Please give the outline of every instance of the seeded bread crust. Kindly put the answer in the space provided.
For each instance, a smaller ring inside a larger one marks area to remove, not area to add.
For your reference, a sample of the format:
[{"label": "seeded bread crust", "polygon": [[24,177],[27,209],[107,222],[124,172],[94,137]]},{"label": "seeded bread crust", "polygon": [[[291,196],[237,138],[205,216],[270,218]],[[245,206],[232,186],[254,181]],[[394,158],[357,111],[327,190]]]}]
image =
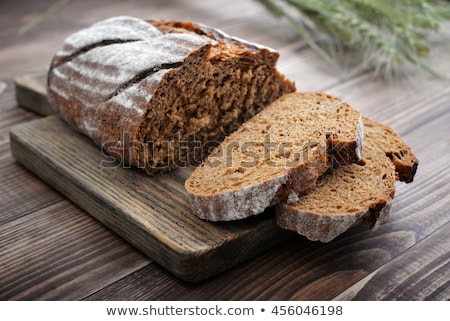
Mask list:
[{"label": "seeded bread crust", "polygon": [[298,194],[313,189],[318,179],[327,169],[332,159],[335,164],[359,161],[362,142],[362,119],[360,113],[341,100],[333,96],[321,93],[306,92],[286,94],[270,105],[225,139],[192,174],[185,183],[187,194],[195,214],[201,218],[213,221],[225,221],[241,219],[261,213],[268,207],[282,201],[298,199]]},{"label": "seeded bread crust", "polygon": [[276,70],[276,64],[279,54],[272,49],[231,37],[216,29],[188,22],[162,21],[147,21],[131,17],[115,17],[97,23],[70,36],[54,57],[48,75],[48,95],[50,103],[68,124],[89,137],[122,164],[136,166],[144,169],[150,174],[163,172],[202,161],[212,144],[216,144],[241,124],[284,93],[295,91],[295,86]]},{"label": "seeded bread crust", "polygon": [[[364,145],[361,163],[332,170],[321,177],[313,190],[292,203],[280,203],[275,208],[277,224],[282,228],[295,231],[313,241],[329,242],[352,227],[361,224],[373,229],[377,228],[388,220],[391,206],[395,191],[395,179],[407,182],[412,182],[419,161],[397,133],[387,126],[364,117]],[[399,153],[403,151],[404,161],[398,161],[386,156]]]}]

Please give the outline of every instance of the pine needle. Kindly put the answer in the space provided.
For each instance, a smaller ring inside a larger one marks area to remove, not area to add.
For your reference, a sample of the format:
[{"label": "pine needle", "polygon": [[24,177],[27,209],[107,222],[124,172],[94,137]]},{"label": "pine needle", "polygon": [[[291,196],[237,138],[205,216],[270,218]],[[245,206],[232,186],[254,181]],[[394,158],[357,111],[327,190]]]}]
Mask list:
[{"label": "pine needle", "polygon": [[311,48],[336,69],[340,70],[337,61],[332,58],[333,50],[340,48],[353,53],[358,57],[360,66],[373,69],[376,74],[384,73],[387,78],[394,75],[398,69],[408,65],[418,67],[434,75],[439,75],[423,60],[431,54],[431,45],[429,39],[430,33],[437,33],[442,22],[450,21],[450,2],[439,0],[302,0],[258,0],[264,7],[276,17],[286,19],[302,37]]}]

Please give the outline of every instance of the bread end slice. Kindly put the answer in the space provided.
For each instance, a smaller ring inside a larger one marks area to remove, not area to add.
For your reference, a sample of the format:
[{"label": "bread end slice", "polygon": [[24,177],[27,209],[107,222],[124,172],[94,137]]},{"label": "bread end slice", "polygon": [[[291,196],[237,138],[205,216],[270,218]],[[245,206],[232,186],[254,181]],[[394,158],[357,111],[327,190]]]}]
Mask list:
[{"label": "bread end slice", "polygon": [[353,226],[362,224],[374,229],[387,221],[395,190],[395,179],[409,182],[413,180],[419,161],[410,148],[393,129],[370,119],[364,117],[365,144],[360,163],[332,170],[320,178],[316,187],[309,193],[299,198],[297,202],[277,204],[276,215],[277,223],[280,227],[295,231],[311,240],[318,240],[324,242],[329,242]]},{"label": "bread end slice", "polygon": [[411,149],[405,142],[397,132],[388,126],[375,121],[364,116],[363,120],[365,129],[365,135],[377,142],[377,146],[384,151],[386,155],[394,164],[396,171],[397,179],[406,183],[412,182],[416,173],[419,163],[418,159]]},{"label": "bread end slice", "polygon": [[294,231],[312,241],[318,241],[326,243],[331,241],[348,230],[350,228],[362,224],[373,230],[375,230],[382,224],[388,221],[392,202],[385,200],[379,200],[379,202],[366,209],[360,210],[350,214],[345,215],[339,214],[332,214],[326,215],[305,211],[285,203],[281,203],[277,205],[277,214],[276,219],[277,225],[282,228]]}]

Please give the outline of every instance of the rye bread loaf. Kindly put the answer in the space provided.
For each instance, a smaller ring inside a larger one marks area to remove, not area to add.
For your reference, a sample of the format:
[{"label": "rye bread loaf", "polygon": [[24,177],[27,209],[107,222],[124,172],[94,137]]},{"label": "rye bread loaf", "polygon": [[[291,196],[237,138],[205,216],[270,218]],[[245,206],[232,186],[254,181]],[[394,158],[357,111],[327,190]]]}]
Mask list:
[{"label": "rye bread loaf", "polygon": [[185,185],[194,213],[201,218],[214,221],[224,221],[240,219],[263,212],[266,208],[279,202],[297,199],[297,195],[314,187],[318,177],[326,171],[330,164],[330,160],[336,165],[348,164],[359,160],[362,136],[362,119],[360,113],[338,98],[322,93],[305,92],[287,94],[278,99],[240,127],[237,131],[228,136],[192,174],[186,181]]},{"label": "rye bread loaf", "polygon": [[[389,127],[364,117],[364,144],[361,163],[351,165],[332,170],[320,177],[315,188],[307,194],[300,197],[298,201],[290,203],[280,203],[275,208],[277,224],[282,228],[295,231],[309,239],[329,242],[353,226],[363,224],[374,230],[381,224],[387,221],[395,190],[395,180],[400,179],[407,182],[412,182],[419,161],[398,134]],[[403,155],[401,160],[391,158],[386,156],[399,154]]]},{"label": "rye bread loaf", "polygon": [[70,36],[54,57],[48,75],[48,95],[51,105],[72,127],[91,138],[95,143],[103,148],[120,163],[144,168],[149,174],[168,171],[177,167],[200,162],[205,156],[211,145],[215,145],[245,121],[283,94],[294,91],[296,86],[277,71],[276,64],[279,54],[272,49],[229,36],[218,30],[194,23],[169,21],[147,21],[131,17],[115,17],[95,24]]}]

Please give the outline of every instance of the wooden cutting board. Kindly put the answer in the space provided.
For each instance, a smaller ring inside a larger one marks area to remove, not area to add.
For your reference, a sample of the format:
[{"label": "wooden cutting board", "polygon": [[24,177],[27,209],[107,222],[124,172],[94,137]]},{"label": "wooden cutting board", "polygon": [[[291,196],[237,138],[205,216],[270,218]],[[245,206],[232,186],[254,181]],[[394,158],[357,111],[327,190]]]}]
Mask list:
[{"label": "wooden cutting board", "polygon": [[[273,213],[269,211],[258,216],[240,221],[215,223],[201,220],[192,214],[190,206],[185,194],[184,181],[194,169],[190,168],[182,168],[167,174],[152,176],[146,175],[143,171],[132,168],[124,168],[114,162],[86,137],[74,131],[56,116],[50,116],[22,124],[11,129],[10,140],[12,154],[17,161],[56,189],[102,223],[118,234],[162,266],[186,281],[199,281],[214,275],[264,251],[293,235],[278,228],[275,224]],[[51,111],[46,100],[45,77],[40,75],[22,77],[16,80],[17,100],[22,106],[41,114],[49,114]]]}]

